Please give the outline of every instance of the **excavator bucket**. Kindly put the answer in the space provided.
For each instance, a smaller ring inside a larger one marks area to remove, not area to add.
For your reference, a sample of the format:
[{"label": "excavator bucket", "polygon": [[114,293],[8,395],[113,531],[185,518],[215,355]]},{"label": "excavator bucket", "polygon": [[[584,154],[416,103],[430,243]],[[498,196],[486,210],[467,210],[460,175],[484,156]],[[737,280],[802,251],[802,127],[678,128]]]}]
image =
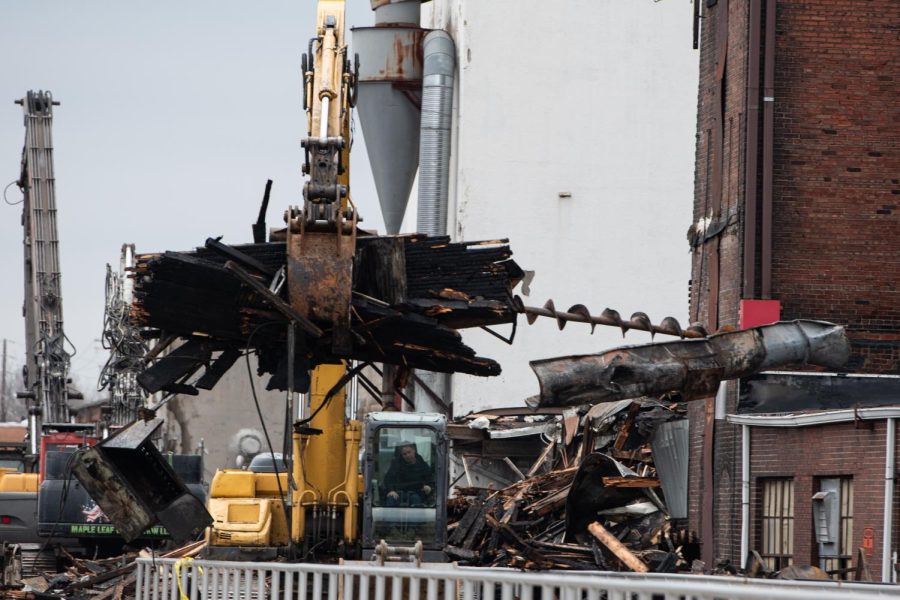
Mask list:
[{"label": "excavator bucket", "polygon": [[79,453],[73,466],[74,474],[125,540],[129,542],[139,537],[150,527],[158,523],[166,527],[172,539],[179,543],[196,539],[212,521],[201,500],[191,493],[150,439],[162,423],[163,419],[155,418],[146,421],[139,419],[93,447]]},{"label": "excavator bucket", "polygon": [[349,233],[308,231],[288,236],[287,275],[290,304],[296,311],[314,321],[324,321],[332,324],[332,347],[335,353],[348,353],[351,349],[350,324],[350,309],[352,288],[353,261],[355,253],[355,223],[351,222],[353,231]]}]

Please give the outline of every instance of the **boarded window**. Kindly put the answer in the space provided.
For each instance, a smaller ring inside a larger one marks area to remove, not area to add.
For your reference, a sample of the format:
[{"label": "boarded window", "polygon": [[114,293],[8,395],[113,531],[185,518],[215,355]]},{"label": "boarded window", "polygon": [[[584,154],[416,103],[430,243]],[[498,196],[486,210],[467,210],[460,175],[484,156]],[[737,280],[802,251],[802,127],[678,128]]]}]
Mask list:
[{"label": "boarded window", "polygon": [[770,569],[779,570],[793,564],[794,503],[794,489],[793,480],[788,478],[760,479],[762,494],[761,527],[761,555]]}]

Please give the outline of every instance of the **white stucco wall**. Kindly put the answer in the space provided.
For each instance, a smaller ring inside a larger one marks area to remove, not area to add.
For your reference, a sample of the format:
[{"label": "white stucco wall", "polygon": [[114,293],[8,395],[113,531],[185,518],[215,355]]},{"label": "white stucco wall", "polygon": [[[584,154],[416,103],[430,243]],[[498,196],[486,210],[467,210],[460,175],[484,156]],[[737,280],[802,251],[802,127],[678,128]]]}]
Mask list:
[{"label": "white stucco wall", "polygon": [[[233,443],[237,434],[246,430],[255,430],[259,435],[259,439],[264,440],[264,435],[254,401],[245,359],[241,357],[211,391],[201,390],[197,396],[177,395],[158,413],[165,421],[163,449],[188,454],[195,454],[202,439],[205,448],[204,463],[204,480],[209,484],[217,469],[236,468],[235,459],[237,455]],[[251,369],[254,374],[253,383],[274,451],[283,452],[285,392],[264,390],[269,378],[256,376],[256,358],[251,357]]]},{"label": "white stucco wall", "polygon": [[[526,304],[539,306],[552,297],[561,311],[582,302],[595,314],[610,306],[626,317],[643,310],[656,323],[669,314],[686,326],[690,265],[685,233],[691,221],[698,53],[691,48],[691,4],[669,0],[567,0],[563,2],[523,2],[519,0],[437,0],[423,5],[423,27],[445,28],[456,40],[458,60],[450,202],[450,231],[458,241],[508,237],[519,265],[536,273]],[[539,389],[527,361],[545,357],[595,352],[616,346],[649,342],[649,334],[630,332],[623,343],[621,331],[600,327],[592,337],[586,325],[571,324],[561,333],[550,319],[528,326],[522,318],[514,346],[509,346],[481,331],[466,331],[463,338],[481,354],[499,360],[504,374],[491,380],[455,374],[451,392],[456,416],[485,407],[519,405]]]}]

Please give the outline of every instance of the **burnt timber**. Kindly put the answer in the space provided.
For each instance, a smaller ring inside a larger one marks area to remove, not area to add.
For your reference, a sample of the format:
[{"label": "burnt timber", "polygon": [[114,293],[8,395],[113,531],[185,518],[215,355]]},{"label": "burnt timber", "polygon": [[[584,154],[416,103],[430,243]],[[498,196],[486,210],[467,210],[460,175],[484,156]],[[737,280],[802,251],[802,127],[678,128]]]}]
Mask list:
[{"label": "burnt timber", "polygon": [[[270,374],[269,389],[287,389],[287,323],[296,322],[295,373],[300,374],[294,388],[304,390],[307,372],[319,364],[350,360],[387,363],[409,368],[490,376],[500,374],[498,362],[478,355],[463,342],[457,329],[514,323],[517,312],[511,292],[524,273],[512,259],[507,240],[453,243],[445,236],[406,235],[402,236],[359,236],[354,259],[351,310],[351,344],[348,351],[337,354],[332,344],[333,323],[313,322],[291,312],[286,285],[278,285],[286,260],[286,246],[282,241],[228,246],[210,238],[204,247],[188,252],[166,252],[138,256],[133,274],[135,288],[132,318],[151,338],[159,338],[157,353],[168,347],[169,353],[143,372],[138,380],[147,391],[196,393],[195,384],[188,382],[201,371],[202,387],[209,389],[242,352],[256,352],[260,374]],[[184,341],[177,348],[172,342],[176,337]]]}]

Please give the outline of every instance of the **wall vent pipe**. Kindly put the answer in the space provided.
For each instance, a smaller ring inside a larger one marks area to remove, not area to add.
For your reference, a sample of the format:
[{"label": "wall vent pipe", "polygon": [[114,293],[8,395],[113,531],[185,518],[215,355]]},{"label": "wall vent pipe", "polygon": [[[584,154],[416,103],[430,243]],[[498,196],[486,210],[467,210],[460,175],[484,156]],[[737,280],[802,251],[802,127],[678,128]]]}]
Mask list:
[{"label": "wall vent pipe", "polygon": [[741,566],[746,566],[749,552],[750,504],[750,427],[742,424],[741,429],[741,529],[740,554]]},{"label": "wall vent pipe", "polygon": [[446,235],[447,225],[451,124],[455,63],[455,45],[449,34],[441,30],[435,30],[426,35],[423,45],[423,80],[420,139],[417,231],[431,235]]},{"label": "wall vent pipe", "polygon": [[893,524],[893,515],[896,463],[896,418],[887,418],[886,423],[886,444],[885,467],[884,500],[882,549],[882,583],[893,583],[893,565],[891,559]]},{"label": "wall vent pipe", "polygon": [[776,0],[767,0],[766,9],[765,39],[764,58],[763,133],[762,211],[761,254],[761,298],[772,299],[773,232],[774,127],[776,27]]},{"label": "wall vent pipe", "polygon": [[747,80],[747,97],[745,185],[743,279],[743,298],[756,298],[756,245],[758,231],[757,214],[758,141],[760,92],[759,87],[761,8],[761,0],[751,0],[749,22],[749,54]]}]

